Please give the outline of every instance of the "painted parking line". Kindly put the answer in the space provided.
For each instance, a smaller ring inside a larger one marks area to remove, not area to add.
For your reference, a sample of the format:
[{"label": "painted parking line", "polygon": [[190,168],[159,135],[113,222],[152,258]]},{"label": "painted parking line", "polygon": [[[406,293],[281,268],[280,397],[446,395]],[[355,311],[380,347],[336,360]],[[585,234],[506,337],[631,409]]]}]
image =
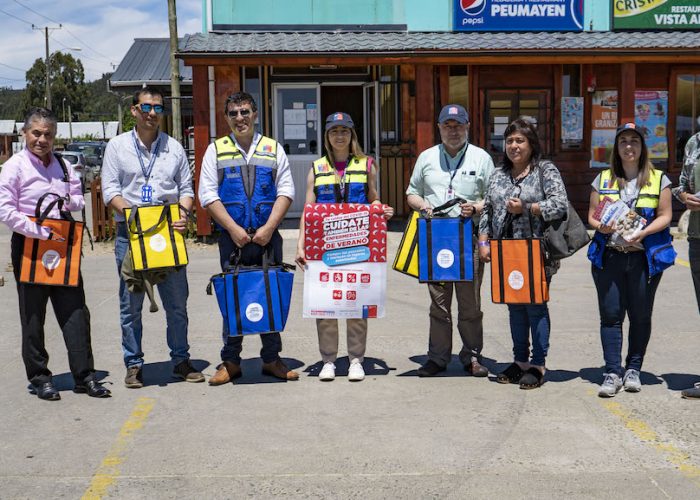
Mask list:
[{"label": "painted parking line", "polygon": [[689,261],[684,260],[680,258],[676,258],[676,263],[685,267],[690,267],[689,265]]},{"label": "painted parking line", "polygon": [[675,466],[677,470],[697,486],[700,487],[700,468],[691,462],[689,454],[680,450],[673,444],[663,440],[650,426],[643,421],[633,416],[632,412],[619,403],[611,401],[601,400],[601,405],[613,415],[619,418],[628,430],[629,430],[641,441],[661,455],[667,462]]},{"label": "painted parking line", "polygon": [[108,490],[117,480],[121,471],[121,464],[127,459],[127,452],[136,432],[142,428],[153,408],[155,400],[151,398],[141,397],[137,401],[131,413],[123,425],[117,437],[92,478],[90,485],[83,495],[81,500],[98,500],[105,496]]}]

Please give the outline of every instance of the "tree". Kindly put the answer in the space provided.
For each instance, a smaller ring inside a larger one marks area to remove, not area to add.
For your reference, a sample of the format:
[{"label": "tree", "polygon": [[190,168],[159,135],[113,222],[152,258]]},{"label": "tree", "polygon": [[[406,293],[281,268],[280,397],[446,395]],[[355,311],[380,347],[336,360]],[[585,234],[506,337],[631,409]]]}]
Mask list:
[{"label": "tree", "polygon": [[16,90],[4,87],[0,89],[0,119],[11,119],[17,121],[22,121],[24,114],[21,105],[23,90]]},{"label": "tree", "polygon": [[[64,97],[74,113],[82,112],[85,106],[87,93],[85,81],[84,69],[81,61],[74,58],[71,54],[66,54],[58,51],[49,56],[50,84],[54,112],[62,120],[62,107]],[[39,58],[27,72],[26,77],[27,84],[22,101],[23,108],[28,109],[33,106],[45,106],[46,65],[44,59]]]}]

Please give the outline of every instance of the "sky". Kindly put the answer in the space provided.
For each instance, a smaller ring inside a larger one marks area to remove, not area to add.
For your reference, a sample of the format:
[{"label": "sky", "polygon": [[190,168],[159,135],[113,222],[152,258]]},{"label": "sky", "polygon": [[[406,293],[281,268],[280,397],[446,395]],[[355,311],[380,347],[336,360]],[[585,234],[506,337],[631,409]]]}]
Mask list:
[{"label": "sky", "polygon": [[[84,63],[86,82],[101,78],[102,74],[114,71],[136,38],[169,37],[167,0],[0,0],[0,87],[10,87],[20,89],[25,87],[25,74],[37,58],[45,58],[45,26],[56,27],[62,25],[62,29],[50,30],[49,49],[51,53],[57,51],[68,52]],[[178,35],[200,32],[202,24],[202,0],[177,0]],[[32,29],[32,24],[42,29],[38,30]],[[81,51],[67,50],[80,47]]]}]

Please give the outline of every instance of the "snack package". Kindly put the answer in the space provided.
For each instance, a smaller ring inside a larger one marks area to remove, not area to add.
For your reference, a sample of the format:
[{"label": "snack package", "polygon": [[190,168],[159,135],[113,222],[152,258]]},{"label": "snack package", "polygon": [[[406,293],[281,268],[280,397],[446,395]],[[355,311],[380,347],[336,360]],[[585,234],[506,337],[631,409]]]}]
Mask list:
[{"label": "snack package", "polygon": [[605,207],[600,219],[600,223],[613,226],[617,234],[627,241],[631,241],[643,228],[646,224],[646,219],[642,217],[633,210],[628,207],[623,201],[619,200]]},{"label": "snack package", "polygon": [[610,205],[614,203],[613,199],[608,196],[604,196],[600,201],[594,212],[593,217],[596,221],[601,221],[601,218],[606,210]]}]

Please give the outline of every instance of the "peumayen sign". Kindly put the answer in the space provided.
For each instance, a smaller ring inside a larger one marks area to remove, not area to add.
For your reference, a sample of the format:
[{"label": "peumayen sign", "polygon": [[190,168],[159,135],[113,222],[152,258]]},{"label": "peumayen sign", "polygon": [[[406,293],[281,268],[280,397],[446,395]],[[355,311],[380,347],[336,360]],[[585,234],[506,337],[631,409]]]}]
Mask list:
[{"label": "peumayen sign", "polygon": [[454,0],[453,17],[454,21],[453,26],[455,31],[583,31],[583,0]]}]

